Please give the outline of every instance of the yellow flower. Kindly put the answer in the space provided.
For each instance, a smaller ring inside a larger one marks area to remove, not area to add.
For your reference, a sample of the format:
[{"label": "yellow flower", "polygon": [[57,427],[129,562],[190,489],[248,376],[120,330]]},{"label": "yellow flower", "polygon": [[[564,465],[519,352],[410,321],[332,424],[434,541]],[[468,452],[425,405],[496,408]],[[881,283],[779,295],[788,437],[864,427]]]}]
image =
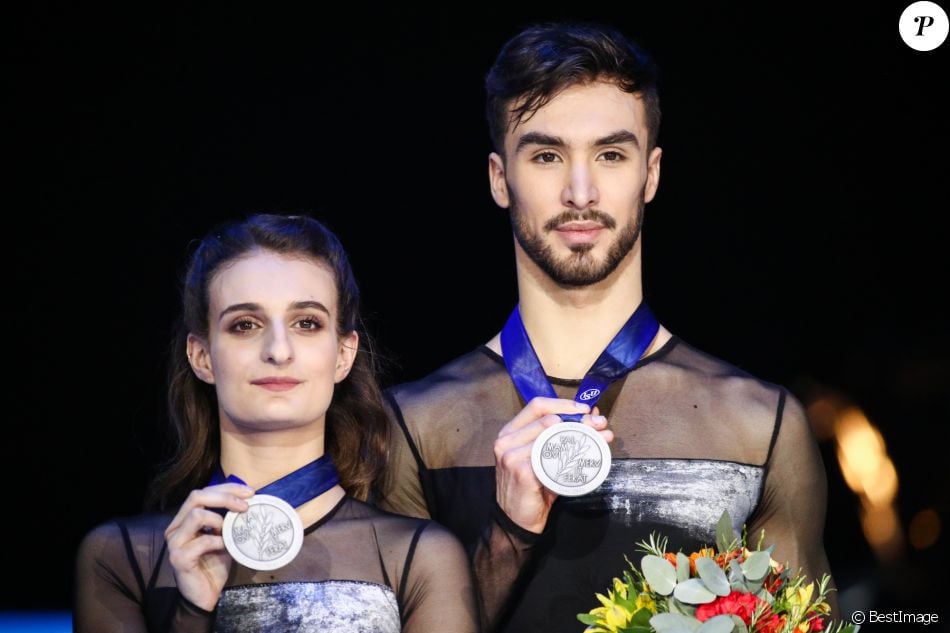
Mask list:
[{"label": "yellow flower", "polygon": [[635,600],[636,611],[642,609],[646,609],[652,613],[657,613],[657,609],[656,604],[652,597],[647,593],[640,593]]},{"label": "yellow flower", "polygon": [[790,617],[792,621],[797,621],[804,615],[805,611],[810,604],[814,589],[814,581],[806,586],[790,587],[786,589],[784,597],[789,606]]},{"label": "yellow flower", "polygon": [[619,580],[618,578],[614,578],[613,581],[614,591],[614,595],[610,595],[613,600],[615,595],[619,596],[623,599],[626,599],[628,595],[627,585]]}]

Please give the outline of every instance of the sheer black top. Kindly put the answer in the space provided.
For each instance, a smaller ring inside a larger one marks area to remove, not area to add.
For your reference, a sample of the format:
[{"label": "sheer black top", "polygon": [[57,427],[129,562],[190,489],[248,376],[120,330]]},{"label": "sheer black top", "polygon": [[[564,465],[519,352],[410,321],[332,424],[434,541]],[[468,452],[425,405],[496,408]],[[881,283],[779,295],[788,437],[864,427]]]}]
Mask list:
[{"label": "sheer black top", "polygon": [[476,632],[478,619],[469,561],[455,537],[434,522],[391,515],[347,496],[317,523],[306,528],[303,547],[293,562],[275,571],[255,571],[234,563],[215,612],[206,612],[185,600],[177,591],[163,536],[171,515],[149,515],[105,523],[94,530],[83,540],[78,557],[75,630],[79,632],[194,632],[281,631],[386,633],[443,631]]},{"label": "sheer black top", "polygon": [[[728,510],[737,529],[746,523],[753,543],[762,528],[766,531],[765,544],[775,544],[774,557],[813,576],[828,571],[822,541],[827,483],[818,449],[800,404],[782,388],[761,381],[728,364],[704,354],[675,337],[608,389],[598,404],[616,437],[611,446],[613,461],[607,481],[587,496],[557,499],[541,536],[524,531],[506,517],[496,504],[493,444],[499,430],[525,406],[504,367],[503,359],[485,346],[461,357],[422,380],[394,388],[387,394],[397,429],[393,434],[392,470],[382,506],[405,514],[436,519],[455,533],[472,555],[484,613],[492,627],[505,631],[583,631],[575,615],[600,605],[595,600],[626,567],[624,555],[639,563],[635,544],[657,531],[669,537],[669,550],[688,553],[715,542],[715,526],[724,509]],[[550,379],[559,397],[574,398],[579,381]]]}]

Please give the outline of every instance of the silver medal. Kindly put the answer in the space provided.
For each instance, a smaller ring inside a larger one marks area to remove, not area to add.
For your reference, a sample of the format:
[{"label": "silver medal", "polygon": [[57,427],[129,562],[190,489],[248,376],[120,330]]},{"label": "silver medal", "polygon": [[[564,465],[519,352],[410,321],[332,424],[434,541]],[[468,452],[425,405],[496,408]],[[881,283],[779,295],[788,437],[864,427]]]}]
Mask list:
[{"label": "silver medal", "polygon": [[278,497],[258,494],[247,500],[250,507],[246,512],[227,512],[222,529],[222,534],[226,548],[234,560],[249,568],[264,571],[277,569],[291,562],[299,552],[303,543],[303,525],[295,509]]},{"label": "silver medal", "polygon": [[610,472],[611,456],[608,445],[598,432],[586,425],[575,422],[561,422],[543,431],[533,444],[531,457],[533,470],[542,484],[552,491],[564,496],[578,496],[586,494],[600,486]]}]

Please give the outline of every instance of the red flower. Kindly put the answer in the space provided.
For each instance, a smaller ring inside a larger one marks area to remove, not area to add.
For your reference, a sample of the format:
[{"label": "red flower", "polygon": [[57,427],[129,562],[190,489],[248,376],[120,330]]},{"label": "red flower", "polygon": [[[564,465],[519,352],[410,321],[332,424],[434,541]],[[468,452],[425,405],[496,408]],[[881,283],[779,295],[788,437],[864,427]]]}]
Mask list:
[{"label": "red flower", "polygon": [[717,615],[735,615],[742,619],[747,626],[751,624],[752,618],[757,608],[761,608],[760,615],[756,623],[755,633],[778,633],[783,627],[783,620],[777,615],[772,612],[770,607],[762,600],[751,594],[736,591],[732,591],[728,596],[717,598],[710,603],[701,605],[696,609],[695,617],[702,622]]},{"label": "red flower", "polygon": [[751,624],[751,619],[756,607],[757,599],[754,595],[733,590],[728,596],[718,597],[713,601],[699,606],[696,611],[695,616],[699,621],[705,621],[714,616],[723,614],[736,615],[741,618],[746,625]]},{"label": "red flower", "polygon": [[780,573],[778,574],[773,572],[767,576],[763,584],[764,589],[774,596],[776,594],[783,583],[783,579]]}]

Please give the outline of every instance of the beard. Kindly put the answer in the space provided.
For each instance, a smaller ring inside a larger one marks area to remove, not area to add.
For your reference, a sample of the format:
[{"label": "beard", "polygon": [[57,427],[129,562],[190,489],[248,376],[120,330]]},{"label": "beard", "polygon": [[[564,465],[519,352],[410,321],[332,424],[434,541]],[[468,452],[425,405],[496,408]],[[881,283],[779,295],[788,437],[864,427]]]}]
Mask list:
[{"label": "beard", "polygon": [[591,253],[594,245],[589,243],[572,245],[570,254],[564,257],[557,257],[550,244],[544,242],[544,236],[563,224],[574,221],[594,221],[603,225],[606,230],[614,230],[618,224],[612,217],[597,209],[575,210],[566,210],[545,223],[541,232],[533,232],[521,215],[514,196],[511,203],[510,216],[512,228],[517,241],[528,256],[541,270],[557,284],[563,287],[582,287],[598,283],[610,275],[633,248],[640,234],[645,204],[644,194],[641,190],[636,216],[625,226],[621,227],[602,260],[598,261]]}]

